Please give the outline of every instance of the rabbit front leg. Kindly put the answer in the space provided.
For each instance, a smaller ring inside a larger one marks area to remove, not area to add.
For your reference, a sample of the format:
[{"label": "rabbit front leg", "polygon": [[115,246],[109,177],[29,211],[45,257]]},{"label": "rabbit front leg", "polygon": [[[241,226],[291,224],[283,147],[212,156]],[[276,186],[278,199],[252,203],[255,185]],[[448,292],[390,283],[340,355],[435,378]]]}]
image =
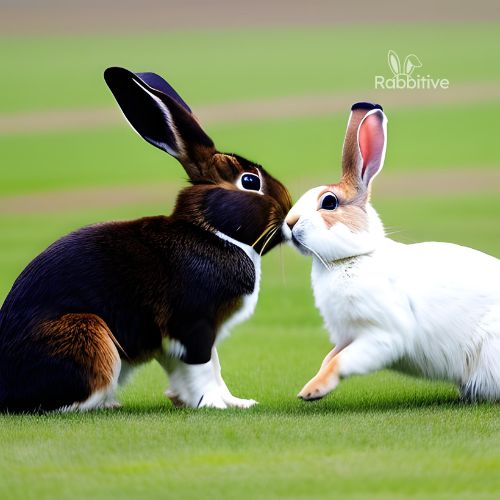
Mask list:
[{"label": "rabbit front leg", "polygon": [[[215,333],[210,322],[203,320],[198,320],[189,325],[182,323],[183,333],[182,337],[185,343],[175,340],[167,341],[157,359],[168,374],[170,384],[165,394],[169,397],[174,405],[180,407],[185,406],[194,408],[211,407],[222,409],[233,407],[247,408],[254,405],[255,401],[236,398],[230,392],[221,376],[221,368],[217,351],[213,345],[215,338]],[[173,330],[177,332],[178,324],[173,323]]]},{"label": "rabbit front leg", "polygon": [[171,400],[175,406],[186,406],[191,408],[210,407],[223,409],[228,407],[224,400],[216,375],[216,371],[212,357],[212,349],[215,339],[215,331],[211,321],[202,318],[193,320],[183,316],[171,319],[170,327],[170,339],[165,340],[161,350],[157,357],[158,361],[168,374],[169,380],[169,387],[165,393]]},{"label": "rabbit front leg", "polygon": [[336,355],[335,349],[328,354],[318,372],[304,387],[297,396],[303,400],[310,401],[320,399],[336,388],[341,379],[353,375],[363,375],[381,369],[391,364],[400,357],[400,348],[393,335],[385,332],[368,332],[352,342]]},{"label": "rabbit front leg", "polygon": [[303,388],[298,395],[300,399],[308,401],[313,401],[321,398],[336,388],[340,381],[339,360],[339,355],[332,356],[332,350],[325,358],[318,372]]},{"label": "rabbit front leg", "polygon": [[212,350],[212,359],[215,376],[221,391],[222,397],[225,403],[230,407],[248,408],[257,404],[257,401],[250,399],[244,399],[233,396],[227,386],[222,377],[221,372],[221,367],[218,356],[217,349],[214,347]]},{"label": "rabbit front leg", "polygon": [[223,397],[223,393],[217,380],[215,374],[214,362],[211,359],[209,362],[201,364],[190,364],[186,363],[181,360],[176,360],[173,370],[169,374],[170,385],[166,394],[172,401],[175,406],[184,406],[192,408],[212,407],[213,408],[224,409],[228,407]]},{"label": "rabbit front leg", "polygon": [[231,407],[248,408],[256,404],[255,400],[237,398],[231,394],[221,375],[221,368],[217,351],[213,348],[212,357],[208,363],[192,365],[186,363],[178,359],[167,358],[165,364],[160,361],[166,368],[169,375],[170,385],[165,393],[176,407],[191,407],[195,408],[208,407],[223,409]]}]

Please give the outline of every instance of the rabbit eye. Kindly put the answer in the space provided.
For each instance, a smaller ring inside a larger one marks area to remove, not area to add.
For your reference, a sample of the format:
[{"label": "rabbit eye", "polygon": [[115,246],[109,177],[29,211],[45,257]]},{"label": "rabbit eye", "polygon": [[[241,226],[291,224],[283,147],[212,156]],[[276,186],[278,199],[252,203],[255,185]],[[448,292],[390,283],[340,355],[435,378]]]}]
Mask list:
[{"label": "rabbit eye", "polygon": [[319,202],[320,209],[329,210],[334,210],[339,206],[339,202],[337,197],[334,193],[330,192],[326,192],[328,193],[323,194]]},{"label": "rabbit eye", "polygon": [[239,183],[242,189],[247,190],[256,191],[260,191],[261,187],[261,180],[259,176],[255,174],[250,173],[246,173],[241,176]]}]

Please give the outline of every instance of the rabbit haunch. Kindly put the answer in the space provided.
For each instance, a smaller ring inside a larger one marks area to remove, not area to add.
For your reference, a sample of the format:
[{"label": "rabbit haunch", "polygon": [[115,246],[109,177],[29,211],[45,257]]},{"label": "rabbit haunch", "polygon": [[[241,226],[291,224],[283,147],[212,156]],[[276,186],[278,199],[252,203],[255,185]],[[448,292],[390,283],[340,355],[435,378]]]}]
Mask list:
[{"label": "rabbit haunch", "polygon": [[108,222],[85,227],[59,239],[33,260],[19,276],[0,310],[0,409],[12,411],[69,410],[116,406],[115,389],[137,365],[155,358],[169,375],[170,384],[167,394],[175,404],[193,407],[250,407],[255,400],[233,397],[223,380],[215,344],[235,323],[250,317],[256,305],[260,278],[260,257],[282,241],[282,222],[291,205],[287,189],[260,166],[237,155],[219,152],[180,96],[160,76],[150,73],[135,74],[122,68],[108,68],[105,79],[128,121],[145,140],[179,159],[192,184],[179,193],[173,213],[169,216],[157,216],[122,222]]},{"label": "rabbit haunch", "polygon": [[[356,374],[364,374],[387,367],[434,379],[448,380],[456,384],[465,400],[500,400],[500,261],[481,252],[453,244],[436,242],[407,245],[393,241],[386,237],[379,217],[369,202],[371,182],[382,168],[386,149],[386,118],[380,106],[363,103],[353,106],[346,134],[342,161],[343,173],[341,183],[315,188],[304,194],[292,208],[286,219],[290,237],[298,250],[313,257],[312,284],[316,304],[322,315],[335,348],[326,356],[318,373],[298,394],[306,401],[321,398],[337,386],[341,378]],[[329,192],[336,196],[338,204],[325,208],[321,206],[322,197]]]}]

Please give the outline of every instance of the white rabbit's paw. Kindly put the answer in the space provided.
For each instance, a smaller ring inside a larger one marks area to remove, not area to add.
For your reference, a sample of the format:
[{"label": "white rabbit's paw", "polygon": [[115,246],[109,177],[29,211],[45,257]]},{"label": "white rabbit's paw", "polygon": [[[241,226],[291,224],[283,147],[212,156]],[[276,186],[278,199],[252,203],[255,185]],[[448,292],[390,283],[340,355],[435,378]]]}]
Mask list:
[{"label": "white rabbit's paw", "polygon": [[321,399],[326,395],[326,393],[318,388],[314,389],[307,389],[305,388],[299,392],[298,397],[299,398],[305,401],[313,401]]},{"label": "white rabbit's paw", "polygon": [[339,382],[339,378],[337,374],[331,375],[331,373],[328,377],[322,376],[321,372],[305,385],[303,389],[299,392],[298,397],[303,400],[308,401],[312,401],[320,399],[336,388]]}]

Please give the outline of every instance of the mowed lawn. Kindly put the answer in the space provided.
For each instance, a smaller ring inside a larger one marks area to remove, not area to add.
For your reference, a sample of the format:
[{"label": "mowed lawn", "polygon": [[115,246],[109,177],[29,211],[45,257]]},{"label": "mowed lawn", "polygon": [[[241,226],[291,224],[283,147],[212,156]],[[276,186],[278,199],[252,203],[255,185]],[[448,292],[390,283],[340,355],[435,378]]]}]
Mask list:
[{"label": "mowed lawn", "polygon": [[[30,416],[0,415],[0,498],[109,497],[192,498],[317,498],[334,497],[497,498],[500,492],[500,404],[461,405],[453,385],[414,379],[386,371],[345,381],[335,393],[316,403],[299,402],[294,395],[317,369],[330,346],[312,298],[309,279],[310,261],[283,247],[264,258],[262,290],[255,317],[236,329],[220,349],[224,378],[236,396],[257,398],[259,406],[246,411],[177,410],[162,396],[168,380],[155,364],[142,367],[121,394],[122,409],[83,414]],[[360,89],[360,101],[367,97],[375,74],[387,74],[386,54],[389,47],[403,54],[416,52],[430,73],[458,83],[500,82],[498,25],[446,27],[432,26],[293,29],[119,37],[90,36],[1,40],[12,76],[0,81],[0,112],[114,106],[100,76],[104,66],[116,64],[166,73],[189,103],[199,104]],[[185,176],[176,162],[140,141],[124,124],[92,130],[0,136],[0,196],[89,187],[159,183],[178,187]],[[427,108],[386,109],[390,122],[388,158],[382,176],[407,172],[431,176],[434,170],[448,170],[450,179],[458,169],[500,168],[498,141],[500,101],[474,105],[464,102]],[[350,103],[346,103],[346,112],[328,117],[279,120],[211,126],[209,131],[219,147],[257,160],[292,188],[294,199],[313,184],[338,180],[340,150]],[[407,242],[430,239],[451,241],[476,247],[500,258],[500,191],[455,193],[442,184],[442,193],[408,188],[381,199],[374,188],[374,203],[394,238]],[[0,303],[17,275],[32,257],[66,231],[92,222],[170,212],[175,199],[167,192],[164,204],[148,203],[105,208],[79,206],[56,213],[0,213]]]}]

